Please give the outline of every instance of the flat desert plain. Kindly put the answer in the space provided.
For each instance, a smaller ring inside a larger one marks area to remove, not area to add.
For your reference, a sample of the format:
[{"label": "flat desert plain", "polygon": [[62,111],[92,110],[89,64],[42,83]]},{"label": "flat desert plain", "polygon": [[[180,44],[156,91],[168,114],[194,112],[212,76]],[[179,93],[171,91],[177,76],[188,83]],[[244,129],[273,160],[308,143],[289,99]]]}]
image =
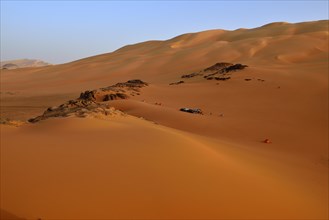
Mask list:
[{"label": "flat desert plain", "polygon": [[[1,70],[1,212],[1,219],[104,219],[328,219],[328,20],[292,24],[284,22],[268,24],[258,28],[229,31],[215,30],[186,34],[164,41],[150,41],[123,47],[113,52],[79,60],[66,64],[8,70]],[[181,108],[200,108],[203,114],[196,114],[180,111]]]}]

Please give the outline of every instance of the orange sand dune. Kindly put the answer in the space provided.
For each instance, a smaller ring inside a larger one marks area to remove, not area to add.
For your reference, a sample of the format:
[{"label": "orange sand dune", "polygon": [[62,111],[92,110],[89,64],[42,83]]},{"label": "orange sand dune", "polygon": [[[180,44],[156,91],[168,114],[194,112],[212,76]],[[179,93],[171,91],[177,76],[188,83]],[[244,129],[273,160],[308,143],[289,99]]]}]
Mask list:
[{"label": "orange sand dune", "polygon": [[[1,217],[13,219],[228,219],[328,219],[328,20],[293,24],[283,22],[270,24],[254,29],[239,29],[234,31],[216,30],[186,34],[164,41],[152,41],[126,46],[114,52],[87,58],[66,64],[35,68],[29,68],[1,71],[1,118],[7,118],[25,120],[42,114],[48,107],[60,105],[66,101],[79,97],[80,92],[108,86],[132,79],[140,79],[149,83],[147,87],[141,89],[140,94],[125,100],[108,101],[110,105],[125,112],[126,116],[112,116],[106,119],[84,118],[57,118],[17,127],[1,125]],[[201,76],[185,79],[180,76],[202,70],[218,62],[242,63],[249,66],[245,69],[230,73],[232,78],[226,81],[206,80]],[[205,114],[199,115],[179,112],[182,107],[201,108]],[[181,80],[185,82],[178,85],[168,85]],[[267,138],[273,143],[263,143]]]},{"label": "orange sand dune", "polygon": [[[263,219],[322,218],[327,214],[326,199],[322,193],[325,189],[325,183],[319,180],[320,174],[317,166],[303,168],[293,167],[286,169],[279,160],[268,152],[249,151],[240,146],[193,135],[136,118],[128,116],[113,118],[109,121],[93,119],[63,119],[51,120],[15,129],[3,126],[1,143],[2,203],[3,209],[19,214],[29,219],[105,219],[118,218],[129,219],[133,218],[144,219],[199,219],[216,218],[226,219],[230,218]],[[295,172],[302,172],[304,176],[298,176]]]},{"label": "orange sand dune", "polygon": [[111,85],[119,81],[124,81],[134,78],[140,78],[151,83],[159,83],[168,82],[180,75],[205,68],[217,62],[224,62],[243,63],[248,65],[267,68],[293,66],[297,69],[300,64],[327,64],[328,54],[328,20],[293,24],[285,23],[277,23],[253,29],[240,29],[233,31],[216,30],[182,35],[166,41],[152,41],[124,47],[112,53],[92,57],[61,65],[57,65],[38,68],[9,70],[1,70],[1,91],[19,92],[21,94],[54,94],[72,92],[79,92],[83,90]]}]

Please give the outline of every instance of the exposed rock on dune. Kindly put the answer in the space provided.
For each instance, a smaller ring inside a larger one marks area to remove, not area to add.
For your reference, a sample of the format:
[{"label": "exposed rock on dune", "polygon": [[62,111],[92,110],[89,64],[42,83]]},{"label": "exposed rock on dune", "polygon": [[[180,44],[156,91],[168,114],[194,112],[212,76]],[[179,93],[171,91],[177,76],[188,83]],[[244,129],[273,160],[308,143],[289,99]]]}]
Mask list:
[{"label": "exposed rock on dune", "polygon": [[95,116],[95,113],[98,113],[106,115],[111,115],[120,113],[120,112],[111,107],[108,103],[103,103],[105,102],[120,99],[127,99],[130,95],[139,94],[141,88],[147,86],[148,84],[140,80],[130,80],[124,83],[118,83],[112,86],[95,90],[90,91],[88,90],[80,94],[79,98],[75,100],[70,100],[63,104],[57,107],[49,107],[42,115],[28,120],[29,122],[33,123],[50,118],[55,117],[62,117],[75,116],[80,117]]},{"label": "exposed rock on dune", "polygon": [[148,83],[146,83],[140,80],[128,80],[127,82],[123,83],[118,83],[114,85],[98,89],[99,90],[88,91],[88,90],[80,94],[80,95],[79,99],[86,100],[108,101],[118,99],[125,99],[129,97],[130,96],[139,95],[140,89],[143,87],[148,86]]},{"label": "exposed rock on dune", "polygon": [[108,101],[120,99],[127,99],[128,97],[126,94],[122,93],[116,93],[112,94],[106,94],[104,97],[103,101]]},{"label": "exposed rock on dune", "polygon": [[[102,102],[110,101],[115,100],[126,99],[132,96],[136,95],[140,95],[140,89],[143,87],[148,86],[148,84],[138,79],[133,80],[129,80],[124,83],[118,83],[114,85],[102,88],[95,90],[82,92],[77,100],[71,100],[63,104],[58,107],[51,107],[46,110],[42,115],[28,120],[29,122],[34,123],[52,117],[65,117],[74,115],[79,117],[84,116],[89,112],[93,112],[98,109],[110,108],[107,104],[105,106]],[[188,74],[181,77],[184,78],[191,78],[197,76],[202,76],[207,73],[203,78],[210,80],[214,79],[224,81],[229,79],[232,77],[227,76],[229,72],[244,69],[247,65],[238,64],[222,63],[217,63],[212,66],[200,71],[197,73]],[[199,109],[181,108],[180,111],[192,113],[202,114],[202,111]],[[170,83],[170,85],[178,85],[184,83],[184,81],[179,81],[174,83]],[[220,74],[220,77],[213,77],[217,74]],[[107,113],[106,110],[102,112]]]},{"label": "exposed rock on dune", "polygon": [[203,70],[206,71],[219,71],[224,69],[228,67],[234,65],[231,63],[227,63],[223,62],[221,63],[217,63]]},{"label": "exposed rock on dune", "polygon": [[203,114],[201,109],[195,108],[181,108],[180,111],[187,112],[188,113],[199,114]]},{"label": "exposed rock on dune", "polygon": [[46,110],[42,115],[28,120],[29,122],[34,123],[50,118],[59,117],[66,117],[73,116],[86,118],[84,117],[101,117],[117,115],[121,115],[125,114],[121,112],[110,106],[109,104],[105,103],[97,103],[93,101],[79,100],[71,100],[57,107],[51,107]]},{"label": "exposed rock on dune", "polygon": [[186,82],[182,81],[178,81],[176,82],[171,83],[168,85],[178,85]]},{"label": "exposed rock on dune", "polygon": [[25,122],[17,120],[12,120],[8,118],[0,118],[0,124],[6,125],[15,126],[17,127],[22,125],[26,123]]},{"label": "exposed rock on dune", "polygon": [[[241,64],[224,63],[226,62],[221,62],[222,63],[217,63],[198,72],[196,72],[189,74],[182,75],[181,78],[187,78],[185,79],[193,78],[199,76],[204,76],[202,77],[208,80],[212,80],[212,79],[224,81],[230,79],[232,75],[228,73],[230,72],[240,70],[242,70],[249,66]],[[177,83],[172,83],[169,85],[175,85],[180,84],[179,82]],[[182,82],[184,81],[179,81]]]},{"label": "exposed rock on dune", "polygon": [[183,75],[182,74],[181,78],[193,78],[193,77],[202,75],[202,74],[198,72],[199,73],[194,73]]}]

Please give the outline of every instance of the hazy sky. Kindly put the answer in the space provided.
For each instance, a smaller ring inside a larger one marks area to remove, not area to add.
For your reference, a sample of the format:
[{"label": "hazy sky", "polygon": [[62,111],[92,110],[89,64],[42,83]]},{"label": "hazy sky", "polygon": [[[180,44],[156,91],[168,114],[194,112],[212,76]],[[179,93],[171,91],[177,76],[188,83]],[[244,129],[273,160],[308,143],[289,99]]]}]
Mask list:
[{"label": "hazy sky", "polygon": [[52,63],[63,63],[94,55],[110,52],[125,45],[150,40],[164,40],[184,33],[195,32],[211,29],[222,29],[233,30],[239,28],[252,28],[277,21],[297,22],[328,19],[328,0],[318,1],[314,0],[306,1],[287,1],[283,0],[269,1],[172,1],[8,1],[1,0],[1,60],[28,58],[39,59]]}]

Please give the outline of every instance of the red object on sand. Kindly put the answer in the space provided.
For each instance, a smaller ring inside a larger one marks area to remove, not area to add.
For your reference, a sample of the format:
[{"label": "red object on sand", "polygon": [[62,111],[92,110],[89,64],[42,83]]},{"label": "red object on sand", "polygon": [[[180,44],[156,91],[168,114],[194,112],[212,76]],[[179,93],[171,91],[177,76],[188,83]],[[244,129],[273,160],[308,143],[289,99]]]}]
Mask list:
[{"label": "red object on sand", "polygon": [[269,139],[266,139],[262,142],[264,143],[268,143],[266,144],[272,143]]}]

